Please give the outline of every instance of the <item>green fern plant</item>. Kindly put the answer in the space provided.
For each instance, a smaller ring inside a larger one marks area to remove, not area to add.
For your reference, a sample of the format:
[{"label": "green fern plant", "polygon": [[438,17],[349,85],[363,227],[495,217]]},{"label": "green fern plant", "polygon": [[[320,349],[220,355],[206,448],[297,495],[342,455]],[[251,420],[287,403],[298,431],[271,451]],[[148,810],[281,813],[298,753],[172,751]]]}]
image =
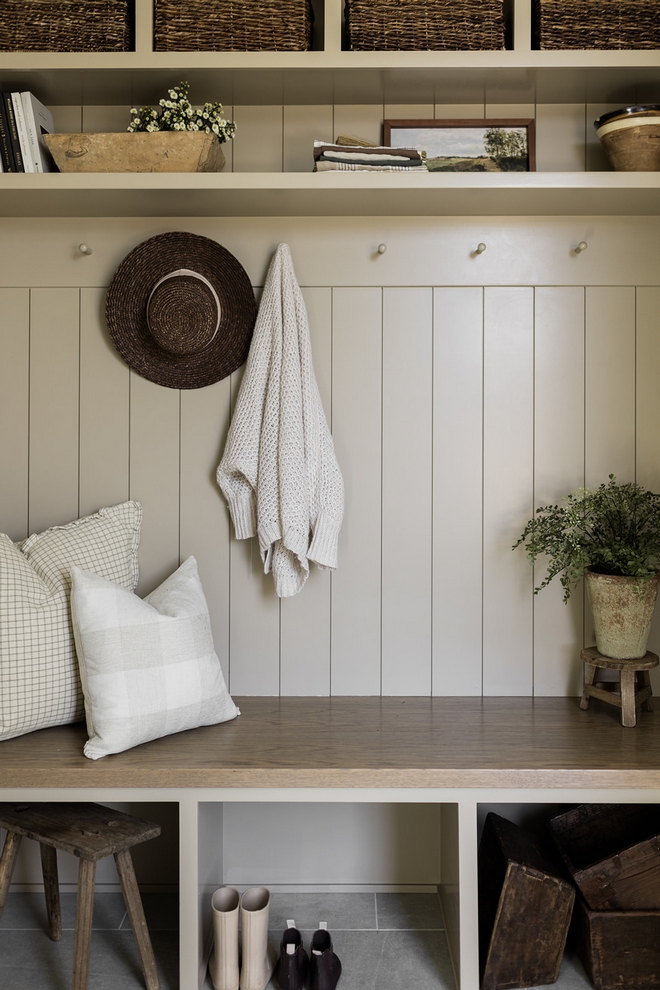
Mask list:
[{"label": "green fern plant", "polygon": [[596,489],[581,488],[564,497],[562,504],[538,508],[512,549],[524,544],[527,557],[532,565],[539,556],[548,556],[547,576],[535,590],[535,595],[558,574],[564,590],[564,602],[568,601],[573,590],[588,567],[595,572],[637,578],[637,593],[642,592],[648,581],[660,568],[660,496],[633,483],[618,484],[614,475],[610,475],[608,484],[603,483]]}]

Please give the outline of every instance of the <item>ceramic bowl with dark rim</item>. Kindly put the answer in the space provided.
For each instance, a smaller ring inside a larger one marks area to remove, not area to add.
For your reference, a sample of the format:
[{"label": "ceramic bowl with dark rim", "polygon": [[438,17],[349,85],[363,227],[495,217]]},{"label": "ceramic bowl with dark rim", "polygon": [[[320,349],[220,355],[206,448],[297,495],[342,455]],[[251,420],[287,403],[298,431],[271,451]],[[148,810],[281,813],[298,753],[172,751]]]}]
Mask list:
[{"label": "ceramic bowl with dark rim", "polygon": [[613,168],[618,171],[660,171],[660,105],[629,106],[602,115],[593,122],[598,136],[605,149],[609,160]]}]

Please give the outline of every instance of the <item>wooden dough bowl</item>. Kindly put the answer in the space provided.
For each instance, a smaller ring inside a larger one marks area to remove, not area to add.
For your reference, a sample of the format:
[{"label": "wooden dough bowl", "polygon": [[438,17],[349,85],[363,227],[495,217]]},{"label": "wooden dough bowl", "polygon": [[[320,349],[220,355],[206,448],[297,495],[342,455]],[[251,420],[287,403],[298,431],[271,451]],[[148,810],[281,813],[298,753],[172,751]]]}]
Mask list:
[{"label": "wooden dough bowl", "polygon": [[217,135],[198,131],[161,131],[157,132],[141,132],[50,134],[44,135],[44,139],[60,172],[214,172],[222,170],[226,161]]}]

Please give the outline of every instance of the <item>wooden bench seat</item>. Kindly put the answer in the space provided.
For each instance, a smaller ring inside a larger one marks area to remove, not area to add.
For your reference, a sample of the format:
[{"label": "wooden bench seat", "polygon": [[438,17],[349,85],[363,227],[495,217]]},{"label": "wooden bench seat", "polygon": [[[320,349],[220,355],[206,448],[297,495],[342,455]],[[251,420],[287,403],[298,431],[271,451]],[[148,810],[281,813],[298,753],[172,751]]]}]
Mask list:
[{"label": "wooden bench seat", "polygon": [[45,729],[0,744],[0,788],[210,788],[291,787],[415,788],[480,787],[660,787],[660,737],[656,713],[644,712],[633,734],[623,732],[617,713],[604,708],[581,712],[578,698],[236,698],[243,714],[234,721],[177,734],[92,762],[81,753],[86,736],[84,724]]}]

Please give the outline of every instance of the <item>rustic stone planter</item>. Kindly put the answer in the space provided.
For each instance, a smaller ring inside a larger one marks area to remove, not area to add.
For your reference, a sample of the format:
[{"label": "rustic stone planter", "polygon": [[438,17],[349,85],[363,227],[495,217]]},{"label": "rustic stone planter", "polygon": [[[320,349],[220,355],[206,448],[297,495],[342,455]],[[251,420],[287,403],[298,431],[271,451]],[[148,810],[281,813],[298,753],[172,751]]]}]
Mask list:
[{"label": "rustic stone planter", "polygon": [[602,655],[616,659],[627,659],[640,658],[645,655],[660,581],[660,574],[656,574],[643,589],[641,594],[635,594],[636,578],[599,574],[588,569],[585,575],[587,592],[593,615],[597,649]]},{"label": "rustic stone planter", "polygon": [[58,168],[62,172],[206,172],[222,170],[226,161],[217,135],[194,131],[133,132],[43,135]]}]

